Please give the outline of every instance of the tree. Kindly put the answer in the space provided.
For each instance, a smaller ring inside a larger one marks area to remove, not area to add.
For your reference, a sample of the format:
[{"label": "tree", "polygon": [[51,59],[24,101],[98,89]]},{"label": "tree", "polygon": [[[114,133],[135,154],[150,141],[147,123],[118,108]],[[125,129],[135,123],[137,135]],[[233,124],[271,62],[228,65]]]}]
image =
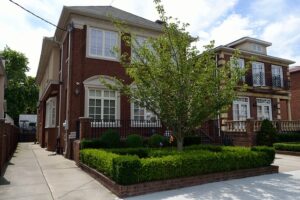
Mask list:
[{"label": "tree", "polygon": [[35,82],[34,78],[29,76],[27,77],[25,73],[29,71],[28,64],[28,60],[24,54],[13,50],[6,46],[4,50],[1,54],[5,60],[5,69],[8,81],[8,85],[5,91],[5,97],[7,101],[7,111],[10,116],[16,121],[21,113],[25,113],[32,114],[36,113],[36,106],[38,99],[38,88]]},{"label": "tree", "polygon": [[133,36],[129,37],[126,33],[122,37],[128,46],[133,46],[133,51],[134,55],[130,61],[127,54],[122,54],[122,63],[125,67],[128,74],[133,79],[134,87],[122,84],[122,80],[119,80],[118,87],[114,88],[122,91],[130,97],[132,101],[138,102],[143,106],[157,115],[164,125],[171,128],[177,140],[177,149],[182,150],[184,137],[200,126],[206,121],[217,116],[218,113],[227,109],[234,99],[236,95],[236,88],[241,78],[244,74],[244,70],[238,68],[235,55],[233,64],[226,63],[223,67],[218,67],[216,61],[216,56],[213,42],[204,47],[206,48],[201,54],[193,44],[199,38],[193,38],[186,30],[187,24],[185,24],[166,16],[165,12],[160,0],[155,0],[157,10],[160,16],[163,28],[163,32],[158,38],[150,38],[141,45]]}]

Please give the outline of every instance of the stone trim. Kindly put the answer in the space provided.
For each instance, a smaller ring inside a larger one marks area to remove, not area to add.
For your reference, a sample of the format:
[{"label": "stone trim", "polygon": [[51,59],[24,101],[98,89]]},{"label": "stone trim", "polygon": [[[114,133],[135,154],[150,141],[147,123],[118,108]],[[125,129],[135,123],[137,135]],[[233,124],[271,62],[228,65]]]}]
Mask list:
[{"label": "stone trim", "polygon": [[278,173],[279,166],[272,166],[249,169],[238,170],[227,172],[221,172],[190,177],[185,177],[173,179],[147,182],[124,186],[126,185],[120,185],[110,179],[101,173],[95,170],[80,162],[78,166],[102,184],[112,192],[121,198],[139,195],[155,192],[174,189],[204,184],[208,183],[228,180],[232,179],[236,179],[268,174]]}]

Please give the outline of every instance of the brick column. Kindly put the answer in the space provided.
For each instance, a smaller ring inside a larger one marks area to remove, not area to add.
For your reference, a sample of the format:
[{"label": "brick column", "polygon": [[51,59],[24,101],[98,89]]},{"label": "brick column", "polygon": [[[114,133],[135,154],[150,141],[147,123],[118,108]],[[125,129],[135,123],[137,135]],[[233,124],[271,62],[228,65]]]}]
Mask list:
[{"label": "brick column", "polygon": [[91,134],[91,122],[92,118],[86,117],[81,117],[79,118],[80,122],[80,138],[79,136],[80,140],[81,140],[85,138],[90,138]]},{"label": "brick column", "polygon": [[256,133],[254,131],[254,119],[252,118],[248,118],[246,121],[246,131],[249,143],[248,145],[250,146],[254,146],[256,143]]}]

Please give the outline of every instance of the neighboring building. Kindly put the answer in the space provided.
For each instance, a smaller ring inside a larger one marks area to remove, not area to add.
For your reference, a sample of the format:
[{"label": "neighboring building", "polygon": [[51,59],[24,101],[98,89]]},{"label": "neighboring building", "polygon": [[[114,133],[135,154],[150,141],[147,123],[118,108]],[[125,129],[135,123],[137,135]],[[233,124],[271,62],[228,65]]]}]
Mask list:
[{"label": "neighboring building", "polygon": [[[78,131],[78,118],[83,117],[89,117],[99,120],[100,124],[106,127],[122,127],[127,133],[133,133],[134,128],[142,128],[152,130],[158,125],[144,127],[143,120],[157,118],[152,113],[137,105],[118,92],[110,90],[98,80],[100,76],[113,84],[112,76],[123,80],[127,84],[131,84],[132,80],[126,75],[125,70],[121,65],[116,54],[112,51],[116,45],[124,53],[131,55],[131,49],[122,41],[118,30],[111,21],[110,15],[127,23],[127,35],[136,35],[138,41],[142,41],[148,37],[157,37],[161,32],[162,28],[159,22],[153,22],[110,6],[80,6],[76,7],[64,7],[57,26],[61,28],[56,30],[54,37],[50,38],[44,38],[36,81],[40,87],[38,113],[37,132],[38,140],[42,147],[46,146],[48,150],[54,150],[57,143],[69,157],[71,148],[68,136],[72,133]],[[256,61],[252,65],[244,79],[250,87],[247,91],[240,93],[229,112],[221,116],[222,123],[228,120],[245,120],[250,117],[261,120],[267,118],[271,120],[291,119],[288,66],[295,62],[288,60],[267,55],[267,48],[271,43],[252,38],[246,37],[224,46],[217,47],[218,61],[220,65],[229,59],[236,48],[240,49],[241,55],[239,62],[242,68],[251,56],[256,56]],[[128,128],[124,129],[126,120],[130,122]],[[65,29],[69,31],[60,30]]]},{"label": "neighboring building", "polygon": [[0,56],[0,119],[3,118],[5,118],[6,102],[4,99],[4,93],[6,86],[7,82],[5,70],[4,65],[5,67],[5,61]]},{"label": "neighboring building", "polygon": [[221,114],[223,128],[225,128],[226,120],[241,121],[251,118],[258,120],[266,119],[273,120],[291,120],[291,110],[290,79],[288,69],[289,69],[289,65],[294,63],[293,61],[282,58],[271,56],[267,54],[267,47],[271,46],[272,43],[249,37],[244,37],[226,45],[217,47],[216,49],[218,53],[218,64],[223,64],[228,61],[236,49],[239,49],[240,54],[240,58],[238,61],[240,67],[245,67],[247,62],[249,62],[253,55],[255,61],[251,63],[246,75],[242,79],[249,87],[247,91],[239,92],[238,97],[233,103],[228,113]]},{"label": "neighboring building", "polygon": [[35,114],[20,114],[19,117],[19,126],[22,130],[31,131],[34,129],[35,131],[37,120],[37,115]]},{"label": "neighboring building", "polygon": [[290,67],[289,73],[290,71],[291,83],[291,101],[292,119],[295,120],[300,120],[300,66],[295,67],[291,68]]},{"label": "neighboring building", "polygon": [[[131,51],[121,39],[119,31],[111,21],[110,15],[125,22],[128,27],[128,35],[132,34],[137,35],[137,39],[142,39],[150,36],[154,37],[161,33],[161,25],[110,6],[80,6],[76,7],[64,7],[57,26],[68,31],[64,31],[57,29],[53,38],[44,38],[43,42],[42,49],[36,80],[40,88],[38,115],[38,139],[42,147],[46,146],[48,150],[54,150],[58,141],[64,152],[68,154],[68,135],[77,130],[77,122],[79,117],[90,117],[103,120],[105,126],[122,126],[123,120],[140,119],[147,117],[146,114],[151,118],[151,114],[144,109],[130,103],[127,97],[123,96],[118,92],[112,91],[104,87],[99,80],[100,75],[103,75],[106,80],[111,81],[111,77],[117,77],[123,79],[125,83],[130,84],[131,80],[126,74],[118,59],[118,55],[113,52],[113,47],[116,46],[120,48],[122,53],[126,52],[130,55]],[[105,124],[106,121],[122,120],[117,123],[113,123]]]}]

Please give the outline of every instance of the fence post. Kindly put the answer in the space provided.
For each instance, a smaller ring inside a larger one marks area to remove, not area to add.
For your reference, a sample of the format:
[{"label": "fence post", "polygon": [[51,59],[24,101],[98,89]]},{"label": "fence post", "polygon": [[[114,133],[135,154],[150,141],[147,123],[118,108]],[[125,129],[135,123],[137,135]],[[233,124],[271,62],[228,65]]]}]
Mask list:
[{"label": "fence post", "polygon": [[80,138],[79,136],[80,140],[81,140],[85,138],[90,138],[91,134],[91,122],[92,118],[86,117],[81,117],[79,118],[80,122],[80,130],[79,128]]},{"label": "fence post", "polygon": [[256,134],[254,130],[254,119],[252,118],[248,118],[246,121],[246,131],[249,142],[249,144],[247,145],[252,146],[256,144]]}]

